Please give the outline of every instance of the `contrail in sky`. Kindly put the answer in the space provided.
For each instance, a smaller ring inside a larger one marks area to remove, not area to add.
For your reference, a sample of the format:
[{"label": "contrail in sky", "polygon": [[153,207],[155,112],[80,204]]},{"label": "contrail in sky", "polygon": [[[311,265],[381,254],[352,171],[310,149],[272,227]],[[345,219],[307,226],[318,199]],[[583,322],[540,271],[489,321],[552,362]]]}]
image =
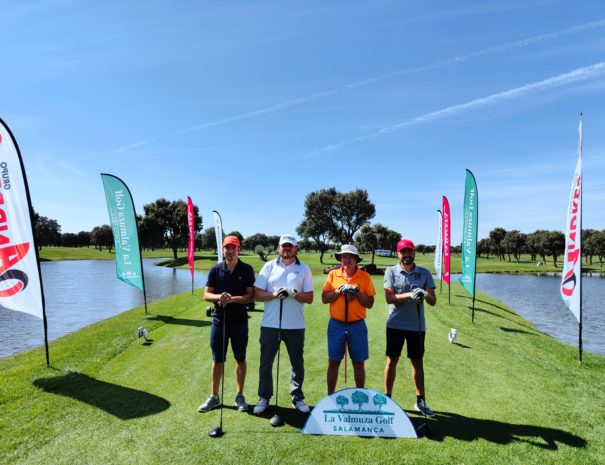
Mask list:
[{"label": "contrail in sky", "polygon": [[573,35],[605,26],[605,18],[572,27],[561,31],[543,34],[491,47],[485,48],[428,65],[394,71],[386,74],[353,82],[331,90],[324,91],[279,103],[263,108],[182,129],[156,137],[126,145],[108,152],[111,153],[119,153],[143,146],[161,139],[230,123],[276,112],[311,101],[326,97],[333,96],[357,88],[399,76],[423,72],[462,63],[476,58],[500,53],[515,49],[519,49],[557,39],[569,35]]},{"label": "contrail in sky", "polygon": [[528,84],[467,102],[462,104],[446,107],[391,126],[385,127],[366,135],[360,136],[350,140],[328,145],[305,155],[309,157],[340,148],[344,146],[374,138],[397,130],[451,116],[479,107],[496,104],[502,101],[520,97],[550,88],[558,87],[592,78],[605,73],[605,61],[585,67],[579,68],[570,72],[551,77],[538,82]]}]

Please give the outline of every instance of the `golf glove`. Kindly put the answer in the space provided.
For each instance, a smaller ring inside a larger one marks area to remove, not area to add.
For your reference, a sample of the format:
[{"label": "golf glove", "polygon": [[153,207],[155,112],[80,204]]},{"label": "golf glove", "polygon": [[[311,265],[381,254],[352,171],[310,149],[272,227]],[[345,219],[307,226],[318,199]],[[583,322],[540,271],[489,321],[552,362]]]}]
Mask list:
[{"label": "golf glove", "polygon": [[277,289],[277,297],[281,299],[285,299],[289,297],[294,297],[297,292],[296,290],[292,288],[281,287]]},{"label": "golf glove", "polygon": [[426,297],[427,293],[424,289],[420,288],[417,288],[412,291],[412,297],[411,295],[412,300],[419,302]]},{"label": "golf glove", "polygon": [[338,288],[338,292],[341,294],[346,294],[355,295],[359,292],[359,288],[356,286],[349,284],[344,284]]}]

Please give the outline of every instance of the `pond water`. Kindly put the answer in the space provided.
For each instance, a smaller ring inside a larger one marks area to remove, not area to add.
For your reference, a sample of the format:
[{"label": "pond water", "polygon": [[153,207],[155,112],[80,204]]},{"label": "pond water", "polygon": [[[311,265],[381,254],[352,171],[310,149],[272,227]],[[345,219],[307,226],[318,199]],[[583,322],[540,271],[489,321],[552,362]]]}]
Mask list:
[{"label": "pond water", "polygon": [[[48,324],[48,337],[51,341],[98,321],[114,316],[122,312],[144,304],[143,292],[117,279],[114,260],[79,260],[41,262]],[[42,320],[25,313],[8,310],[0,306],[0,358],[44,344],[44,333]],[[160,259],[143,259],[146,291],[148,303],[170,295],[177,294],[191,289],[191,275],[189,270],[168,268],[152,265]],[[194,288],[204,287],[206,281],[204,273],[196,272],[194,276]]]},{"label": "pond water", "polygon": [[[578,320],[564,304],[560,296],[559,288],[561,280],[560,276],[548,276],[525,274],[477,274],[476,289],[498,299],[517,313],[533,323],[537,328],[559,340],[578,347]],[[583,350],[605,355],[605,290],[605,278],[601,277],[583,275],[582,279],[583,309]],[[477,313],[474,319],[477,323]],[[459,275],[451,278],[458,279]]]}]

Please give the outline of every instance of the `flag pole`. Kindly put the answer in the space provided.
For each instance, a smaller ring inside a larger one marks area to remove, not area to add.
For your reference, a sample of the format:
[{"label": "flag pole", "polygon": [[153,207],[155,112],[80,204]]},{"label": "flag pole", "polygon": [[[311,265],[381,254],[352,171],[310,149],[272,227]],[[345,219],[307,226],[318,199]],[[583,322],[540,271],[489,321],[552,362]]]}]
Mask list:
[{"label": "flag pole", "polygon": [[[474,260],[475,264],[474,266],[473,289],[472,312],[472,322],[474,325],[475,305],[476,283],[477,256],[477,244],[475,240],[475,249]],[[479,196],[478,195],[478,188],[475,181],[476,198],[475,203],[476,201],[476,208],[475,206],[476,211],[475,232],[475,238],[477,237],[478,233],[479,214],[478,201]]]},{"label": "flag pole", "polygon": [[[579,252],[580,256],[579,259],[580,266],[579,273],[579,280],[580,284],[579,295],[579,340],[578,344],[579,358],[579,363],[582,364],[582,309],[582,271],[581,267],[582,261],[582,238],[583,196],[582,194],[584,181],[583,176],[583,172],[581,172],[580,193],[580,215],[579,222],[580,224],[578,234],[580,239],[579,240],[580,248]],[[582,154],[582,133],[580,136],[580,154]],[[580,120],[582,123],[582,113],[580,113]]]},{"label": "flag pole", "polygon": [[47,367],[50,367],[49,347],[48,336],[48,325],[45,307],[45,298],[43,288],[43,284],[40,263],[39,253],[33,220],[34,216],[31,202],[29,189],[24,167],[19,150],[13,136],[13,140],[15,144],[21,165],[23,176],[25,190],[30,210],[30,222],[32,229],[33,245],[35,250],[36,258],[38,265],[38,271],[40,286],[42,310],[42,316],[44,332],[44,339],[46,363]]}]

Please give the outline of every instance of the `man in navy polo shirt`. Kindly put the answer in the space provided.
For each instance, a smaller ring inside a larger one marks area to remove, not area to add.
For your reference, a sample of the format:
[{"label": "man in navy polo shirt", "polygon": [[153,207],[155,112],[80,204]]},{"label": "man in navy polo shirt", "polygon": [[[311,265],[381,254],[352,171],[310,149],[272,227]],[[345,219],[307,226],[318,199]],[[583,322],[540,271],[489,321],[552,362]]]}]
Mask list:
[{"label": "man in navy polo shirt", "polygon": [[384,376],[385,380],[385,393],[391,397],[396,374],[396,368],[405,342],[407,342],[407,355],[412,365],[412,376],[415,386],[417,399],[414,408],[427,416],[435,415],[427,404],[424,397],[424,381],[423,360],[425,331],[424,301],[433,307],[436,303],[435,286],[431,273],[426,269],[418,266],[414,263],[415,255],[415,247],[412,241],[407,239],[401,239],[397,245],[399,263],[386,269],[384,280],[384,287],[386,300],[389,305],[389,315],[386,326],[386,337],[387,341],[386,354],[387,359]]},{"label": "man in navy polo shirt", "polygon": [[[240,242],[236,236],[226,236],[223,241],[223,247],[224,261],[213,266],[209,272],[203,300],[214,303],[213,321],[210,333],[210,344],[213,358],[211,384],[212,393],[198,409],[199,412],[206,412],[222,405],[218,395],[228,345],[230,340],[236,364],[236,376],[237,394],[235,398],[235,405],[240,412],[248,409],[243,392],[246,374],[246,351],[248,340],[248,323],[247,304],[254,300],[254,282],[255,278],[253,268],[239,259]],[[223,325],[225,325],[225,347],[223,347]]]}]

